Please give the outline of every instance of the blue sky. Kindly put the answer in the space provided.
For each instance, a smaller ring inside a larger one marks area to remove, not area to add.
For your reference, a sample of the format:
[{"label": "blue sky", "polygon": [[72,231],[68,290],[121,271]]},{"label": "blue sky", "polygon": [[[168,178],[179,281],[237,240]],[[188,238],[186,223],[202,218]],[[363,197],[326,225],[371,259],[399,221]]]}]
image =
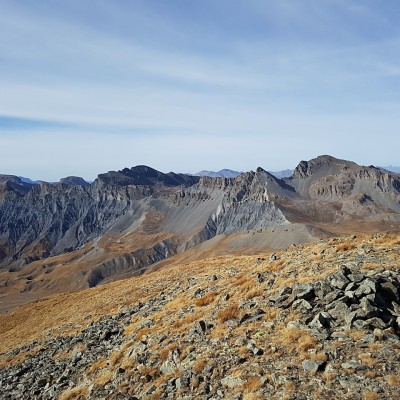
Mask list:
[{"label": "blue sky", "polygon": [[121,0],[105,1],[48,0],[0,1],[0,172],[28,176],[34,179],[58,180],[62,176],[79,175],[91,180],[100,172],[143,164],[165,171],[195,172],[202,169],[222,169],[253,170],[259,166],[272,170],[295,167],[300,160],[328,154],[369,165],[399,165],[400,127],[400,7],[399,1],[309,0]]}]

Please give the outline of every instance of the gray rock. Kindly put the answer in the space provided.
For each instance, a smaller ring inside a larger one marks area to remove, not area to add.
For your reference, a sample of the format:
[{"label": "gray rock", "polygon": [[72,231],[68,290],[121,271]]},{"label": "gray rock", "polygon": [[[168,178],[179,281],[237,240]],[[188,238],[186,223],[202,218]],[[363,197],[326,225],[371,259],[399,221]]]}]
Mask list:
[{"label": "gray rock", "polygon": [[294,286],[293,290],[293,294],[297,300],[298,299],[311,300],[315,297],[314,289],[312,285],[308,284],[303,284],[305,285],[298,285]]},{"label": "gray rock", "polygon": [[387,281],[380,283],[380,294],[389,302],[398,300],[399,298],[399,291],[397,287],[391,282],[387,280]]},{"label": "gray rock", "polygon": [[326,312],[319,312],[314,318],[309,325],[312,327],[319,329],[324,328],[329,328],[331,323],[332,319],[331,315]]},{"label": "gray rock", "polygon": [[304,371],[312,373],[316,373],[321,367],[324,363],[323,361],[305,360],[302,363],[302,364]]},{"label": "gray rock", "polygon": [[353,272],[349,274],[348,273],[347,278],[351,281],[356,283],[360,283],[365,277],[366,276],[361,273],[357,272]]},{"label": "gray rock", "polygon": [[362,365],[358,362],[354,360],[350,360],[352,361],[345,362],[341,364],[341,367],[344,369],[351,369],[358,370],[362,369]]},{"label": "gray rock", "polygon": [[222,379],[221,378],[221,383],[225,386],[231,389],[241,386],[244,384],[244,380],[239,377],[228,376]]},{"label": "gray rock", "polygon": [[307,301],[303,299],[300,299],[293,302],[292,307],[295,309],[300,311],[301,312],[305,313],[309,311],[313,308],[311,304]]},{"label": "gray rock", "polygon": [[273,302],[276,303],[280,303],[287,299],[292,292],[292,288],[288,287],[284,287],[280,289],[279,289],[274,295],[269,297],[268,299]]},{"label": "gray rock", "polygon": [[[367,297],[363,297],[360,301],[360,307],[363,313],[363,318],[367,319],[375,316],[379,315],[379,309],[375,306],[373,304]],[[360,315],[360,314],[361,313],[357,314]]]},{"label": "gray rock", "polygon": [[342,270],[337,272],[330,277],[329,284],[334,287],[338,288],[339,290],[343,290],[349,283],[350,281],[345,275],[343,271]]},{"label": "gray rock", "polygon": [[185,375],[179,378],[175,381],[176,387],[177,389],[186,388],[190,386],[190,377]]}]

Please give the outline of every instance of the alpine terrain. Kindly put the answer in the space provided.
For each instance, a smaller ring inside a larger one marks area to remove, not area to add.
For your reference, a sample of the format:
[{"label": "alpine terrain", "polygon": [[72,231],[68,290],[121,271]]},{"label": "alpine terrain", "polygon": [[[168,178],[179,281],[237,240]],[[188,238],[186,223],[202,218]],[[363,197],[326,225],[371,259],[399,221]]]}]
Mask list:
[{"label": "alpine terrain", "polygon": [[289,177],[278,178],[262,168],[230,177],[199,176],[160,172],[144,165],[101,174],[91,183],[72,175],[56,183],[34,182],[11,175],[0,175],[0,383],[2,399],[244,399],[392,399],[400,397],[400,265],[400,175],[378,167],[366,166],[324,155],[308,161],[301,161]]}]

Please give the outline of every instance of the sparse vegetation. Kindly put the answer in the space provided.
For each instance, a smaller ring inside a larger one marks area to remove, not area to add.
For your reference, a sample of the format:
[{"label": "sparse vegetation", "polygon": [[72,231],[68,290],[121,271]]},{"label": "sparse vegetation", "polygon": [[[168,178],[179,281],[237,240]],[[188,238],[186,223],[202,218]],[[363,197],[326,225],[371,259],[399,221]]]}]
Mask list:
[{"label": "sparse vegetation", "polygon": [[222,323],[232,319],[238,318],[239,309],[238,304],[234,303],[223,309],[218,312],[218,320]]},{"label": "sparse vegetation", "polygon": [[66,390],[60,397],[59,400],[78,400],[85,399],[89,392],[87,387],[83,385]]},{"label": "sparse vegetation", "polygon": [[[324,341],[304,326],[305,314],[291,307],[279,307],[268,299],[283,288],[322,280],[339,270],[343,261],[338,255],[346,252],[345,263],[351,263],[353,257],[358,257],[358,250],[379,239],[357,236],[353,249],[337,251],[337,246],[345,245],[350,239],[338,238],[329,247],[325,241],[293,247],[279,254],[280,260],[269,262],[268,257],[258,262],[251,256],[220,257],[215,259],[188,264],[88,291],[54,298],[30,306],[30,312],[43,303],[56,309],[62,305],[75,311],[66,316],[64,308],[60,309],[60,316],[52,314],[53,321],[42,318],[52,332],[80,332],[88,323],[101,324],[100,313],[96,314],[97,307],[102,307],[115,317],[109,318],[111,326],[121,326],[118,345],[111,345],[114,336],[110,338],[110,349],[86,366],[78,378],[83,385],[64,392],[65,399],[93,398],[93,391],[112,385],[125,396],[135,396],[139,398],[159,399],[167,386],[176,387],[174,395],[192,393],[200,399],[206,387],[205,377],[227,397],[241,392],[244,399],[252,400],[261,399],[273,391],[282,399],[290,399],[299,391],[309,390],[310,399],[324,398],[330,390],[335,391],[337,398],[346,398],[347,390],[338,383],[339,376],[351,380],[355,373],[369,382],[369,387],[379,386],[387,398],[398,390],[400,383],[396,369],[397,357],[383,352],[389,344],[397,352],[398,346],[376,336],[375,341],[356,347],[369,331],[362,329],[339,330],[341,334]],[[398,256],[400,250],[392,237],[379,244],[381,250],[370,253],[361,270],[369,268],[368,263],[387,264],[394,269],[392,256]],[[60,351],[51,353],[56,361],[69,363],[76,353],[84,353],[84,343],[79,342],[73,347],[64,346]],[[39,336],[38,346],[14,356],[22,360],[43,352]],[[303,384],[311,377],[319,380],[322,387],[310,389]],[[87,302],[92,302],[90,317],[83,322],[75,317],[87,312]],[[376,398],[378,391],[364,391],[360,396],[367,400]],[[308,373],[303,366],[304,362],[316,363],[317,368]],[[341,366],[348,361],[359,363],[360,369]],[[259,309],[263,310],[261,317],[248,321],[245,316],[254,317]],[[11,361],[12,357],[8,355],[0,359],[3,364]],[[124,306],[119,309],[120,301],[132,310],[125,314]],[[212,278],[212,272],[218,269],[218,279]],[[219,383],[228,376],[234,382]],[[137,287],[139,282],[146,285],[146,289]],[[175,283],[171,287],[166,284],[168,279]],[[389,365],[386,374],[381,365]],[[286,381],[280,382],[280,376],[285,376]],[[336,354],[343,358],[332,359]]]},{"label": "sparse vegetation", "polygon": [[214,291],[207,293],[206,295],[197,299],[196,298],[195,305],[198,307],[202,307],[207,306],[213,303],[215,300],[218,293]]}]

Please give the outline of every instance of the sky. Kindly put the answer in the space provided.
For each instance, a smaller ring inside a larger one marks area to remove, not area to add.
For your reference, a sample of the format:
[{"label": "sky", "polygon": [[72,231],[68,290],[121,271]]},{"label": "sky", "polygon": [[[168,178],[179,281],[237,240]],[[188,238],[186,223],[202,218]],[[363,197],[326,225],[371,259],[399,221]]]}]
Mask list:
[{"label": "sky", "polygon": [[300,160],[308,160],[322,154],[328,154],[366,165],[399,165],[398,154],[400,146],[400,1],[392,0],[92,0],[0,0],[0,172],[51,181],[75,174],[89,180],[104,172],[144,164],[162,171],[191,172],[229,168],[241,171],[255,170],[259,166],[271,171],[295,167]]}]

